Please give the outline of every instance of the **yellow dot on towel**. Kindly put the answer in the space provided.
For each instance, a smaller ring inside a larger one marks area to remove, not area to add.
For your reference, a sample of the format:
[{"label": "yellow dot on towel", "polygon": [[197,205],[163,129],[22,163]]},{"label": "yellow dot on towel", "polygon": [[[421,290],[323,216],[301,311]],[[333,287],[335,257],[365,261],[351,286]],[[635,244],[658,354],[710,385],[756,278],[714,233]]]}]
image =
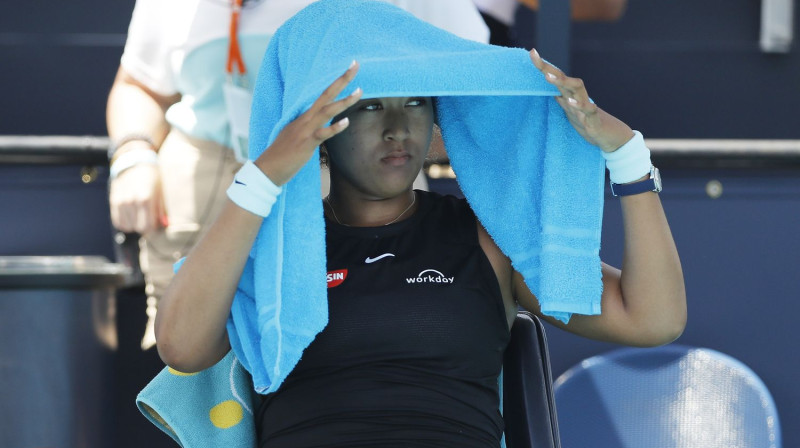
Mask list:
[{"label": "yellow dot on towel", "polygon": [[235,426],[243,419],[243,410],[240,404],[232,400],[228,400],[223,402],[222,402],[212,408],[209,413],[209,417],[212,423],[218,428],[225,429]]},{"label": "yellow dot on towel", "polygon": [[168,372],[176,376],[191,376],[196,375],[200,372],[196,373],[186,373],[178,371],[170,367],[168,367]]}]

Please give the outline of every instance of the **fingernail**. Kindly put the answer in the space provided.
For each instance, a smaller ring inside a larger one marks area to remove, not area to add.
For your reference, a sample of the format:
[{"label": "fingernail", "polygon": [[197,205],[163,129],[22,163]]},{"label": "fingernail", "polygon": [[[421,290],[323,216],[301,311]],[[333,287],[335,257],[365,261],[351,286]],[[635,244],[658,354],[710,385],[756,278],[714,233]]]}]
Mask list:
[{"label": "fingernail", "polygon": [[540,56],[537,50],[536,49],[532,49],[533,54],[538,58],[540,58]]},{"label": "fingernail", "polygon": [[356,60],[353,60],[350,65],[349,68],[349,69],[353,69],[351,68],[355,67],[356,63],[357,63]]},{"label": "fingernail", "polygon": [[568,103],[573,106],[577,106],[578,105],[578,101],[574,98],[571,97],[567,99]]},{"label": "fingernail", "polygon": [[358,96],[362,93],[362,89],[359,87],[358,86],[350,95],[352,97],[354,97]]},{"label": "fingernail", "polygon": [[547,78],[551,80],[555,80],[557,78],[555,74],[548,72],[546,75]]},{"label": "fingernail", "polygon": [[349,118],[347,117],[345,117],[338,122],[338,125],[342,127],[346,127],[349,123]]}]

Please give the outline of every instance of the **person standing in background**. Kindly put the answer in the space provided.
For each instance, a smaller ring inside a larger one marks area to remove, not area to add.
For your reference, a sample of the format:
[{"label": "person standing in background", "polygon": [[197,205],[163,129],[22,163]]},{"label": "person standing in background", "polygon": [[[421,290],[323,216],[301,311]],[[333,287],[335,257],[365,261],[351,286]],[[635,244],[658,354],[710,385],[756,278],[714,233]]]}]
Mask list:
[{"label": "person standing in background", "polygon": [[[144,351],[156,345],[153,326],[159,299],[172,278],[174,262],[186,255],[217,215],[224,202],[225,190],[247,157],[247,136],[250,108],[250,97],[261,59],[274,32],[280,25],[314,0],[188,0],[176,1],[138,0],[135,5],[119,69],[109,94],[106,113],[108,133],[113,145],[110,151],[109,198],[112,223],[121,232],[141,234],[139,263],[145,278],[148,319],[141,345]],[[418,17],[462,37],[483,42],[488,41],[488,30],[471,0],[385,0],[409,11]]]}]

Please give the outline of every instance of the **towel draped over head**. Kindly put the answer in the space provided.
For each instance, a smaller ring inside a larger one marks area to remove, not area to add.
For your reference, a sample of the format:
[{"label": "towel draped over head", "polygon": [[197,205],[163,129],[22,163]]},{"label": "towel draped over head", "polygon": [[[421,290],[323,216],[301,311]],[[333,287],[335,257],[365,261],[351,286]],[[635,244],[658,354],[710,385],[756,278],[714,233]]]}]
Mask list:
[{"label": "towel draped over head", "polygon": [[[534,66],[526,50],[498,47],[465,40],[433,26],[392,5],[374,0],[319,0],[298,13],[276,32],[265,54],[255,88],[250,127],[250,159],[256,159],[272,143],[283,128],[309,108],[322,92],[356,60],[360,63],[359,73],[340,98],[361,86],[364,98],[425,96],[435,97],[439,123],[450,160],[464,195],[481,222],[539,300],[542,312],[566,321],[572,313],[599,314],[602,284],[599,251],[605,165],[599,149],[587,143],[572,127],[554,97],[560,94]],[[274,392],[298,362],[304,350],[327,324],[327,302],[325,230],[321,198],[319,157],[318,153],[285,185],[270,215],[264,220],[240,281],[227,326],[234,352],[253,377],[256,392]]]}]

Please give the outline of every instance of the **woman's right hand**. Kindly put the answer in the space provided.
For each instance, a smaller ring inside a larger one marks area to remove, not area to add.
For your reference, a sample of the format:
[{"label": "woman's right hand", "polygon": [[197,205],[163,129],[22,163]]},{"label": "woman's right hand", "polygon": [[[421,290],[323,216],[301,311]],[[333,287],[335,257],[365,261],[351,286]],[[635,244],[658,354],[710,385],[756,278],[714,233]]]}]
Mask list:
[{"label": "woman's right hand", "polygon": [[279,186],[288,182],[310,159],[314,151],[321,143],[346,129],[349,123],[347,117],[329,125],[328,124],[333,118],[357,102],[361,98],[362,91],[359,87],[350,95],[335,102],[336,98],[354,78],[358,70],[358,63],[355,60],[344,74],[335,80],[321,95],[308,110],[286,126],[278,135],[275,140],[254,163],[268,176],[273,183]]}]

